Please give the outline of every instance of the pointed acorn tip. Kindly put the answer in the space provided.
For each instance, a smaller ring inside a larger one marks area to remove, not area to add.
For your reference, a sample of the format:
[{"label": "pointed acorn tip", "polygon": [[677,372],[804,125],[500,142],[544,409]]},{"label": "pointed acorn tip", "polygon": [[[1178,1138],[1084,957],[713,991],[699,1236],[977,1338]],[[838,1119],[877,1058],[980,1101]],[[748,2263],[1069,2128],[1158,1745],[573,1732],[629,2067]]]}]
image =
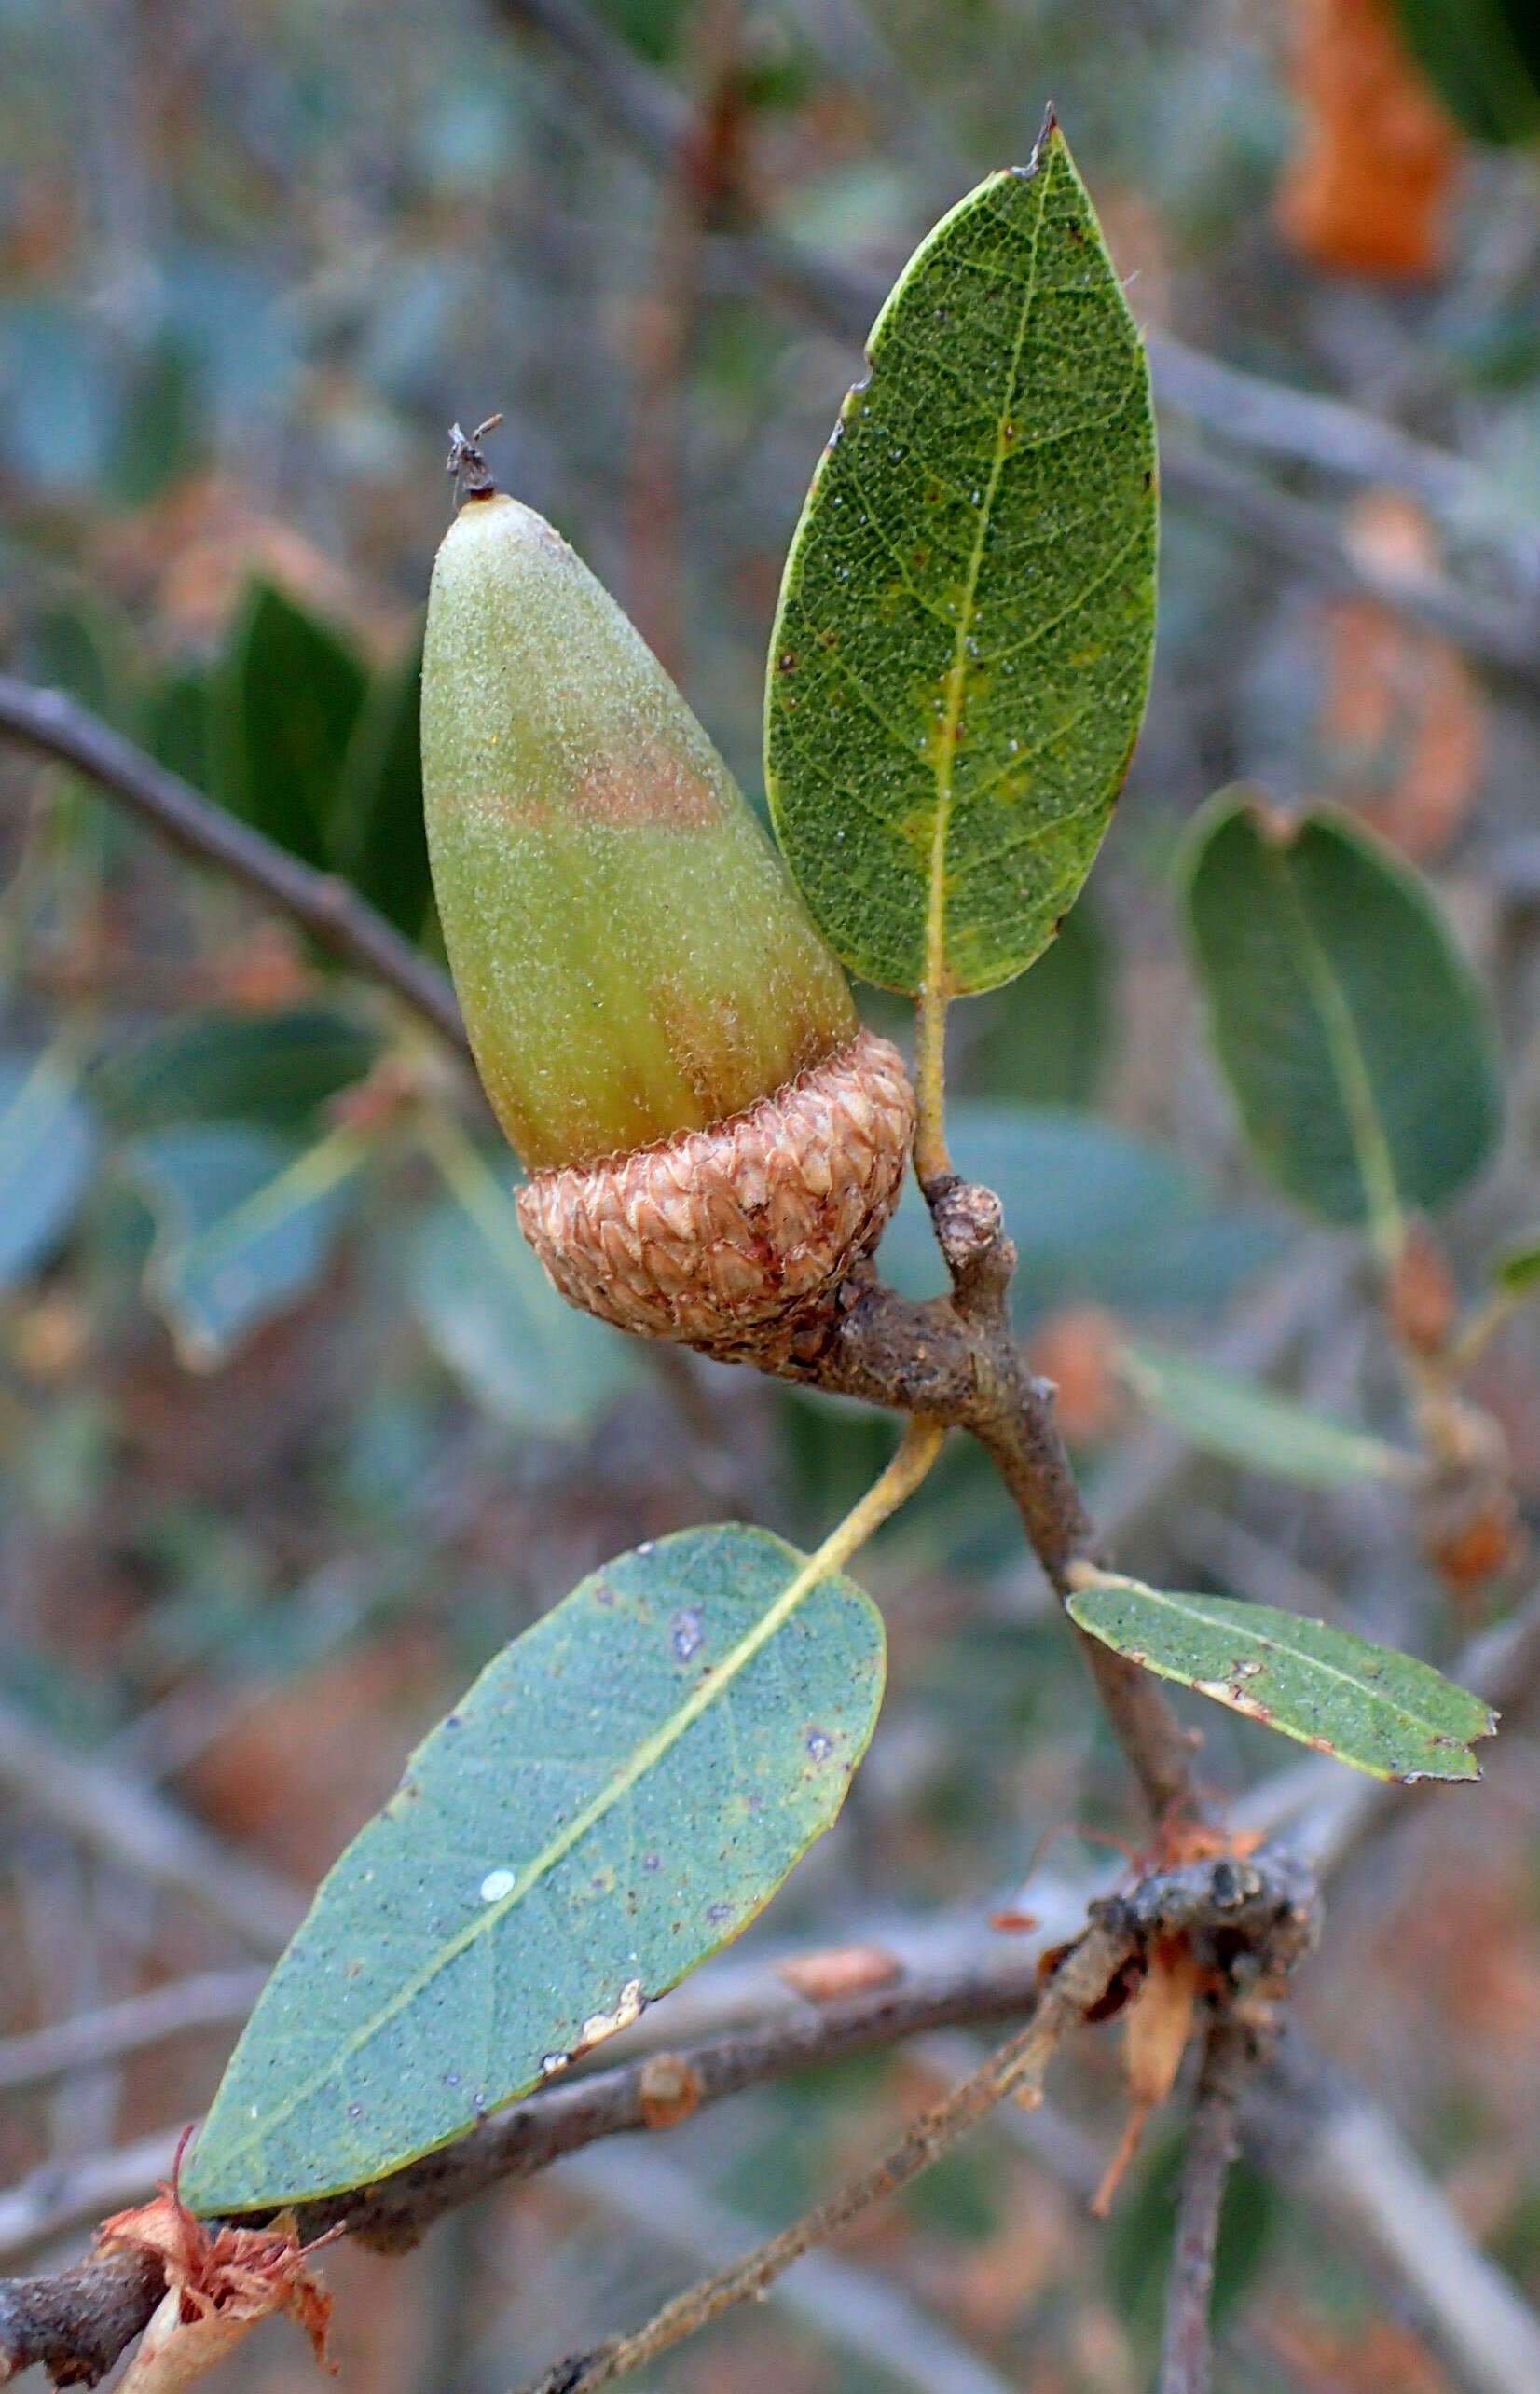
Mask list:
[{"label": "pointed acorn tip", "polygon": [[487,465],[481,444],[485,435],[503,423],[501,410],[483,420],[468,435],[458,421],[451,424],[446,470],[455,486],[456,502],[483,499],[495,494],[496,484]]}]

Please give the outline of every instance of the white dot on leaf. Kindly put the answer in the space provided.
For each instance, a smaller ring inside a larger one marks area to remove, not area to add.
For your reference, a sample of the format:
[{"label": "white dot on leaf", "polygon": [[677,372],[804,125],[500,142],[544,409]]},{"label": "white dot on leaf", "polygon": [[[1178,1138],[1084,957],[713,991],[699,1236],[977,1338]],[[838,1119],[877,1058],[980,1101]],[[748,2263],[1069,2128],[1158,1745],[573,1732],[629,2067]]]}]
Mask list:
[{"label": "white dot on leaf", "polygon": [[489,1872],[480,1884],[479,1893],[483,1902],[491,1903],[500,1901],[511,1893],[516,1884],[516,1876],[512,1871],[501,1868]]}]

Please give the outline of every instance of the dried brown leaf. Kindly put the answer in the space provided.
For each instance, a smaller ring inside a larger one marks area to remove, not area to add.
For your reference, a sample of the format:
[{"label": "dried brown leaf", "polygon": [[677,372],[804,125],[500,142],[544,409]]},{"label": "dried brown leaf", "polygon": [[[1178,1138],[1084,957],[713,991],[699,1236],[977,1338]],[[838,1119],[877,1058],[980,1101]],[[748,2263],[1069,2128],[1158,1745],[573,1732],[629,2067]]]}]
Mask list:
[{"label": "dried brown leaf", "polygon": [[282,2313],[295,2319],[309,2335],[317,2361],[331,2369],[325,2348],[332,2300],[309,2261],[329,2236],[302,2247],[292,2214],[281,2214],[265,2228],[207,2227],[180,2201],[176,2172],[149,2203],[111,2216],[97,2233],[99,2252],[142,2250],[158,2256],[168,2283],[119,2394],[178,2394],[226,2356],[261,2318]]},{"label": "dried brown leaf", "polygon": [[1193,2028],[1200,1980],[1199,1966],[1186,1935],[1162,1939],[1152,1952],[1148,1973],[1125,2013],[1125,2069],[1132,2103],[1131,2114],[1122,2138],[1091,2206],[1095,2216],[1105,2219],[1151,2113],[1169,2096]]}]

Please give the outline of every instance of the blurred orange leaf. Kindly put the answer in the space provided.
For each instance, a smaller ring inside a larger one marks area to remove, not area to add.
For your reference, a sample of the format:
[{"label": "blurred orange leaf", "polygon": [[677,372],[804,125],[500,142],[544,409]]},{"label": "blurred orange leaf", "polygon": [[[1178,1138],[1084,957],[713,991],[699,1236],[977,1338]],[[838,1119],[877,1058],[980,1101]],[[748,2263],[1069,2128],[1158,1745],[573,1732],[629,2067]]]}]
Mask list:
[{"label": "blurred orange leaf", "polygon": [[1437,274],[1445,260],[1447,214],[1461,143],[1456,130],[1404,45],[1387,0],[1295,0],[1295,79],[1303,115],[1301,144],[1279,196],[1278,215],[1283,237],[1300,254],[1328,271],[1392,278],[1427,279]]},{"label": "blurred orange leaf", "polygon": [[879,1947],[859,1945],[830,1948],[790,1960],[781,1965],[779,1975],[807,2001],[819,2003],[841,2000],[884,1988],[901,1976],[901,1965],[895,1956]]},{"label": "blurred orange leaf", "polygon": [[1028,1358],[1034,1373],[1052,1382],[1057,1390],[1056,1417],[1063,1435],[1072,1446],[1094,1444],[1109,1436],[1127,1410],[1126,1395],[1117,1368],[1123,1337],[1113,1315],[1095,1305],[1066,1306],[1052,1314],[1033,1335]]},{"label": "blurred orange leaf", "polygon": [[[1335,790],[1372,828],[1415,862],[1426,862],[1444,851],[1469,813],[1485,764],[1487,712],[1479,683],[1452,645],[1367,599],[1334,601],[1326,609],[1329,665],[1319,730]],[[1377,572],[1410,588],[1436,579],[1438,558],[1431,529],[1416,503],[1400,492],[1375,490],[1366,493],[1350,513],[1344,535],[1351,551]]]}]

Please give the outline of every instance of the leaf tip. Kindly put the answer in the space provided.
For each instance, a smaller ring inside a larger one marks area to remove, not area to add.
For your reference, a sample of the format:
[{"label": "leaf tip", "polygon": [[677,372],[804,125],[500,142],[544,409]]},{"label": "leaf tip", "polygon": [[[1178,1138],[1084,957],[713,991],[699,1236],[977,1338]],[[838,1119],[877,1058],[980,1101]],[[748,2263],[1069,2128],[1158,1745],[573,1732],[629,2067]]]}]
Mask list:
[{"label": "leaf tip", "polygon": [[1260,839],[1272,848],[1286,849],[1295,844],[1303,827],[1301,819],[1298,813],[1260,791],[1252,792],[1244,802],[1244,810]]}]

